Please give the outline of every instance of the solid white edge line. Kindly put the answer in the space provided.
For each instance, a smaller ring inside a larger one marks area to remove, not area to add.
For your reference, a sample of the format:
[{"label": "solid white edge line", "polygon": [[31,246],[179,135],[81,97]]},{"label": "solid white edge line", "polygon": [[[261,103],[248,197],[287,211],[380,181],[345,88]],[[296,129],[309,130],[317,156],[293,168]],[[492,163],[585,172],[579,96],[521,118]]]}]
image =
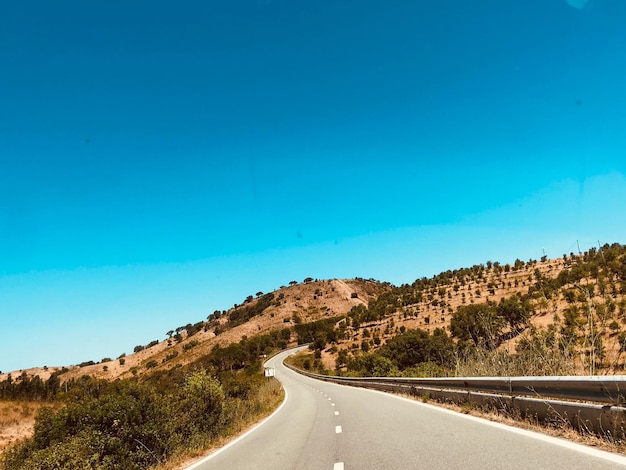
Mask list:
[{"label": "solid white edge line", "polygon": [[375,390],[356,387],[350,387],[368,392],[377,393],[412,403],[418,406],[426,407],[459,417],[491,426],[503,430],[531,438],[550,443],[554,445],[582,453],[615,463],[626,465],[626,456],[621,455],[597,449],[577,443],[568,440],[547,435],[538,432],[507,425],[502,423],[491,421],[487,419],[461,413],[434,405],[413,400],[393,394]]},{"label": "solid white edge line", "polygon": [[209,455],[194,463],[184,469],[185,470],[190,470],[194,469],[207,462],[227,449],[234,445],[259,428],[277,414],[283,407],[286,403],[288,398],[287,390],[283,387],[285,395],[284,399],[280,406],[270,415],[262,421],[244,433]]},{"label": "solid white edge line", "polygon": [[[288,394],[286,388],[281,384],[285,394],[284,399],[280,406],[270,415],[262,421],[235,439],[226,444],[212,453],[187,467],[183,470],[192,470],[215,457],[241,440],[259,428],[277,414],[284,406],[287,402],[288,398]],[[280,353],[270,358],[271,359],[275,361]],[[305,349],[307,346],[302,346],[294,349]],[[288,356],[295,355],[295,351],[288,354]]]}]

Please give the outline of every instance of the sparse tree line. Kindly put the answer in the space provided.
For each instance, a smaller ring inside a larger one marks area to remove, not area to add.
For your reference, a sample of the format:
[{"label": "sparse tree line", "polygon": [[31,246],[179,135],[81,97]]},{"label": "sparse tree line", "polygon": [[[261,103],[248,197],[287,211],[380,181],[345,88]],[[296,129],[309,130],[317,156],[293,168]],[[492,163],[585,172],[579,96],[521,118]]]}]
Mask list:
[{"label": "sparse tree line", "polygon": [[248,321],[255,316],[261,315],[265,309],[266,309],[271,305],[274,298],[274,293],[268,293],[270,294],[263,295],[258,298],[257,302],[252,305],[246,305],[235,308],[228,314],[228,327],[232,328]]},{"label": "sparse tree line", "polygon": [[[279,306],[284,298],[284,293],[280,293],[276,297],[274,293],[265,294],[261,291],[257,291],[256,296],[248,295],[242,304],[235,304],[232,309],[223,311],[217,310],[207,316],[207,321],[201,321],[194,324],[189,323],[185,326],[181,326],[167,332],[168,346],[172,346],[172,339],[179,343],[201,331],[207,331],[212,330],[216,336],[225,331],[245,323],[254,317],[262,315],[269,306]],[[134,349],[135,353],[142,351],[160,343],[156,340],[146,345],[137,345]],[[308,277],[303,280],[304,285],[314,281],[313,277]],[[296,280],[288,282],[290,286],[298,285]],[[226,322],[221,321],[222,318],[227,318]],[[89,360],[89,365],[96,364]],[[183,337],[183,333],[186,333],[186,337]]]},{"label": "sparse tree line", "polygon": [[14,379],[10,373],[7,378],[0,382],[0,400],[18,400],[45,401],[50,401],[55,399],[60,390],[61,384],[60,376],[69,370],[64,368],[58,371],[53,372],[48,379],[44,381],[37,375],[30,377],[24,372]]},{"label": "sparse tree line", "polygon": [[[600,368],[613,367],[626,351],[626,299],[626,247],[614,243],[579,255],[564,255],[565,266],[556,277],[547,277],[537,268],[534,260],[501,266],[498,262],[443,273],[430,279],[423,278],[412,284],[393,287],[368,305],[354,307],[344,319],[336,322],[333,333],[320,335],[312,346],[313,356],[302,362],[300,366],[326,373],[321,363],[322,339],[326,338],[336,359],[335,372],[360,375],[399,374],[479,375],[484,374],[533,375],[587,373],[596,373]],[[395,327],[392,316],[404,312],[405,317],[414,304],[425,301],[433,303],[472,281],[488,282],[488,290],[495,288],[498,274],[516,272],[525,268],[533,274],[523,275],[527,293],[518,292],[497,302],[489,300],[461,305],[452,311],[448,331],[439,328],[432,333]],[[546,328],[532,327],[530,322],[532,315],[548,313],[550,306],[553,314],[553,323]],[[605,340],[612,337],[617,339],[618,347],[612,359],[606,351]],[[355,341],[349,349],[339,349],[342,341],[357,338],[360,334],[362,338],[360,346]],[[498,350],[500,345],[519,336],[511,352]],[[556,302],[563,298],[570,306],[557,313]],[[399,343],[412,354],[398,354]],[[383,345],[381,333],[386,337],[396,334]],[[432,355],[432,341],[440,351]],[[407,363],[406,357],[414,358],[412,363]],[[381,332],[380,324],[386,325]]]}]

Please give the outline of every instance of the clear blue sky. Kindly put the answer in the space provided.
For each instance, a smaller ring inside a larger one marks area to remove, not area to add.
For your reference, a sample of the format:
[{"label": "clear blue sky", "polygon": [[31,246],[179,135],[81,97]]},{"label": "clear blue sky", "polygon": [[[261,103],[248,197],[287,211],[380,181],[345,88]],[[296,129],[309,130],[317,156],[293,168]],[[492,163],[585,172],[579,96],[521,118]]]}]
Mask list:
[{"label": "clear blue sky", "polygon": [[132,352],[133,346],[164,338],[167,330],[204,319],[215,309],[226,309],[259,290],[266,292],[303,278],[370,277],[399,284],[447,270],[483,262],[558,256],[606,242],[626,243],[626,4],[621,0],[521,0],[305,1],[297,0],[48,2],[23,0],[0,5],[0,370],[7,371],[38,365],[67,365]]}]

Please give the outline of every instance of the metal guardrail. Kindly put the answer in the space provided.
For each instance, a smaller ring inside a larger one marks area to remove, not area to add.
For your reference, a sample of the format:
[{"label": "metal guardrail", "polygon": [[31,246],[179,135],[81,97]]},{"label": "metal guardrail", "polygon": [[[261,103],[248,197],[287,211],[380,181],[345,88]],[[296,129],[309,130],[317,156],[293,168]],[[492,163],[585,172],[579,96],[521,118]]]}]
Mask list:
[{"label": "metal guardrail", "polygon": [[306,372],[285,363],[285,365],[297,372],[323,381],[384,391],[426,396],[439,400],[460,403],[468,402],[481,406],[487,405],[517,411],[524,417],[529,417],[540,421],[569,422],[573,427],[615,437],[626,435],[626,408],[619,406],[625,402],[626,390],[626,376],[572,376],[550,377],[503,377],[421,378],[375,377],[360,378],[328,376]]},{"label": "metal guardrail", "polygon": [[372,377],[359,378],[324,376],[317,374],[307,374],[323,380],[331,379],[339,383],[358,385],[379,383],[434,388],[442,388],[454,390],[474,391],[559,399],[585,401],[616,405],[624,404],[626,400],[626,376],[584,376],[536,377],[496,377],[424,378]]}]

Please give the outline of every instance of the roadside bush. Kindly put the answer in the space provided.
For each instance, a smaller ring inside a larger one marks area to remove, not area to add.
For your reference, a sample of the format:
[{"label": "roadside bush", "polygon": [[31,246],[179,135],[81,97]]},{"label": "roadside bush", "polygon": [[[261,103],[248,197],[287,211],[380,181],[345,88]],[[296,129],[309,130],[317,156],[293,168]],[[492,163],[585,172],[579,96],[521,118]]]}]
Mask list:
[{"label": "roadside bush", "polygon": [[172,400],[157,394],[149,386],[123,381],[113,383],[101,397],[80,400],[65,407],[55,414],[48,408],[42,408],[37,416],[33,437],[20,446],[9,450],[3,460],[4,469],[52,469],[101,468],[105,469],[124,468],[146,468],[164,460],[169,454],[168,422],[171,418]]},{"label": "roadside bush", "polygon": [[123,381],[113,382],[102,396],[94,399],[80,400],[67,406],[55,414],[49,407],[42,408],[37,416],[33,437],[21,445],[8,451],[2,462],[4,469],[74,469],[78,468],[129,469],[143,469],[164,461],[187,440],[201,435],[211,437],[217,434],[224,401],[224,393],[219,382],[204,371],[200,371],[187,376],[183,384],[175,394],[159,394],[149,385]]},{"label": "roadside bush", "polygon": [[[266,342],[280,342],[280,333],[248,339],[223,350],[217,349],[208,357],[204,357],[189,366],[186,373],[180,368],[149,372],[139,384],[136,378],[109,382],[86,376],[66,382],[69,390],[60,394],[67,405],[56,412],[50,407],[42,407],[36,419],[33,436],[5,450],[0,457],[0,470],[29,470],[120,469],[141,470],[161,465],[173,456],[185,456],[194,451],[206,449],[216,437],[237,432],[276,406],[284,395],[276,381],[267,381],[263,376],[257,351]],[[219,380],[207,370],[214,355],[220,363],[224,351],[242,353],[236,360],[238,368],[228,367],[219,372]]]}]

